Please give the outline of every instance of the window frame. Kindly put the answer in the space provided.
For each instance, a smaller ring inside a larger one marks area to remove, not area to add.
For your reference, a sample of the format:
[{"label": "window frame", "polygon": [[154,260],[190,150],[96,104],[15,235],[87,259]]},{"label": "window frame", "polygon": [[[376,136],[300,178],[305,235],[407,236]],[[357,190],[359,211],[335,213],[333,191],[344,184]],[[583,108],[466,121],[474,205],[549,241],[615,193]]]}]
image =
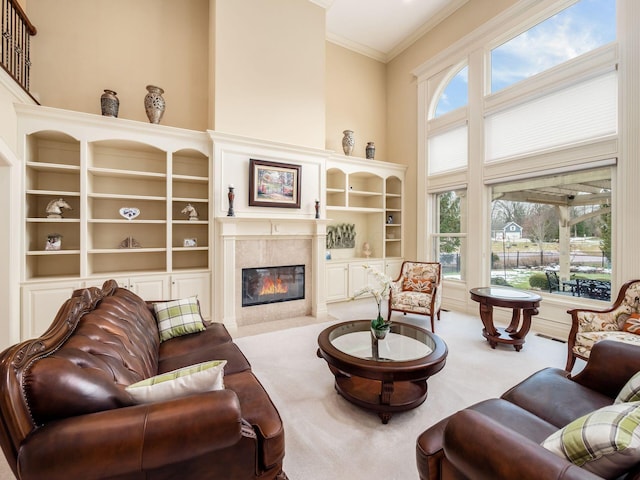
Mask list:
[{"label": "window frame", "polygon": [[[490,49],[573,4],[578,0],[524,0],[515,4],[412,71],[417,78],[418,102],[418,126],[417,190],[425,199],[417,202],[417,256],[432,260],[431,235],[436,234],[433,218],[432,194],[455,185],[468,184],[469,219],[468,236],[468,256],[476,253],[483,258],[490,249],[488,245],[490,184],[516,178],[538,177],[542,172],[569,171],[606,165],[610,159],[620,157],[624,132],[619,125],[617,134],[605,138],[593,139],[577,145],[563,145],[556,149],[505,159],[487,165],[484,161],[484,140],[483,126],[477,122],[487,114],[533,97],[550,88],[559,89],[606,70],[617,69],[620,61],[620,43],[630,35],[627,31],[633,19],[621,21],[621,9],[632,9],[627,3],[631,0],[617,0],[617,29],[615,41],[494,93],[487,92],[490,87]],[[429,175],[427,140],[430,133],[447,127],[453,116],[451,112],[435,119],[428,117],[437,88],[432,80],[445,78],[442,72],[465,62],[469,64],[469,104],[464,112],[455,112],[458,121],[463,118],[469,120],[469,158],[466,170]],[[477,285],[488,281],[490,273],[479,260],[469,259],[467,283]],[[616,226],[616,219],[620,214],[621,190],[617,187],[613,202],[612,224]],[[625,182],[618,167],[611,184]],[[620,267],[614,252],[612,279],[616,277]],[[619,99],[621,95],[623,78],[619,78]],[[615,229],[612,233],[612,244],[617,244]]]}]

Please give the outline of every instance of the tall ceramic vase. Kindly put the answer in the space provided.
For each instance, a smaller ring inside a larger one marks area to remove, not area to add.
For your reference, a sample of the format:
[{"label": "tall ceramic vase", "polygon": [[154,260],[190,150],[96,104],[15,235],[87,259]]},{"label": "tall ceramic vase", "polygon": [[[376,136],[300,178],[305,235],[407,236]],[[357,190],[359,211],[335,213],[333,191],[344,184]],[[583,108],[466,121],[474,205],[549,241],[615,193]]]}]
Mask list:
[{"label": "tall ceramic vase", "polygon": [[161,88],[153,85],[148,85],[146,88],[148,92],[145,96],[144,101],[145,111],[148,118],[151,123],[158,124],[162,117],[165,110],[165,101],[162,95],[165,91]]},{"label": "tall ceramic vase", "polygon": [[352,154],[355,142],[354,137],[354,132],[351,130],[344,130],[343,135],[342,144],[345,155],[349,156]]},{"label": "tall ceramic vase", "polygon": [[101,97],[101,112],[103,116],[114,117],[118,117],[119,107],[119,100],[116,92],[108,89],[105,89]]}]

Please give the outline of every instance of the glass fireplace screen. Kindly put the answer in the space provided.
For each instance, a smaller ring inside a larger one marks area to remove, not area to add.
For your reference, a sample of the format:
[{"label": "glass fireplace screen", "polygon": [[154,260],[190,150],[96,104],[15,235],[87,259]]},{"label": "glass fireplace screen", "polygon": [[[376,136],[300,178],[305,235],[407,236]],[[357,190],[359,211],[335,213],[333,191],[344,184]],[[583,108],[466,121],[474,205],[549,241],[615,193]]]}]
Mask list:
[{"label": "glass fireplace screen", "polygon": [[305,265],[295,265],[293,266],[284,266],[249,268],[242,268],[242,307],[304,299],[305,297]]}]

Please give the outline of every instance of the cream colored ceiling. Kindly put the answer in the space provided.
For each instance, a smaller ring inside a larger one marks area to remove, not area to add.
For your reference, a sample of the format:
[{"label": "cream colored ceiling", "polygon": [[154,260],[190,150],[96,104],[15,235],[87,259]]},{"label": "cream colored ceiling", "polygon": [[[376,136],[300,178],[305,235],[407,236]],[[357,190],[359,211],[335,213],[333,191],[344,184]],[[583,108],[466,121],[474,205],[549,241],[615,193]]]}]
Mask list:
[{"label": "cream colored ceiling", "polygon": [[469,0],[309,0],[327,9],[326,19],[327,39],[333,42],[386,63]]}]

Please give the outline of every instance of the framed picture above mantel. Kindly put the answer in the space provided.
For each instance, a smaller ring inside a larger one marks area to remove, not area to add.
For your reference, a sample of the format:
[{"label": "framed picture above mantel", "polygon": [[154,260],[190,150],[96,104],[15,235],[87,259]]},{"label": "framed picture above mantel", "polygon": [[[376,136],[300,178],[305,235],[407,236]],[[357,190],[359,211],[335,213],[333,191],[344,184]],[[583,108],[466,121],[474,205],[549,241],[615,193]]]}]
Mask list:
[{"label": "framed picture above mantel", "polygon": [[254,159],[250,159],[249,186],[249,206],[260,206],[286,208],[300,208],[301,201],[300,196],[301,166],[299,165],[268,161]]}]

